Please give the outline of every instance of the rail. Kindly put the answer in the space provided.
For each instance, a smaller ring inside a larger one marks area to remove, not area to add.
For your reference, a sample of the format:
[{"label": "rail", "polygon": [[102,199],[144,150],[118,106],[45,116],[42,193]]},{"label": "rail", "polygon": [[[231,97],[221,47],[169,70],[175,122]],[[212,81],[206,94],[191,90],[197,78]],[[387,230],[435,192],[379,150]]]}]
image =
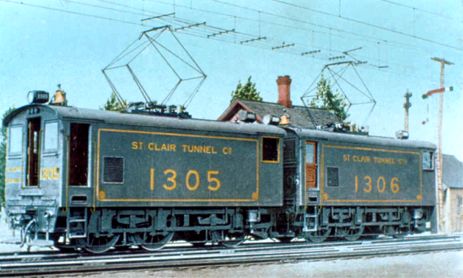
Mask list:
[{"label": "rail", "polygon": [[344,242],[328,242],[317,244],[302,242],[287,243],[259,242],[245,244],[235,249],[227,249],[216,246],[206,246],[206,248],[198,248],[192,247],[187,244],[174,244],[160,251],[149,253],[137,249],[122,251],[116,251],[101,255],[92,255],[77,253],[61,253],[57,251],[35,252],[0,253],[0,276],[16,276],[39,275],[78,272],[99,272],[132,269],[162,269],[192,266],[231,265],[241,264],[296,261],[307,260],[325,260],[345,258],[408,254],[454,250],[463,250],[463,236],[425,236],[400,239],[383,239],[368,241]]}]

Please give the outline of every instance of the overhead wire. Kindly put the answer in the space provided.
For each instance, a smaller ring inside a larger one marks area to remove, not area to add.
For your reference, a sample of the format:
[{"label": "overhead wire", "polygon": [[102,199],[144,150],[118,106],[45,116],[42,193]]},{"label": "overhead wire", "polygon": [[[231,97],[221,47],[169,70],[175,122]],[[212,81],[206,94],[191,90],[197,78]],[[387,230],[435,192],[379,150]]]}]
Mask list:
[{"label": "overhead wire", "polygon": [[[151,11],[144,9],[136,8],[126,5],[107,0],[100,0],[98,1],[119,6],[126,8],[131,8],[132,10],[148,12],[152,14],[160,12]],[[214,11],[204,9],[194,8],[190,5],[190,6],[183,5],[176,3],[176,8],[182,8],[186,9],[195,10],[206,13],[214,13]],[[192,35],[197,35],[200,37],[204,38],[204,35],[208,32],[203,33],[199,30],[191,31],[187,31]],[[212,0],[219,3],[233,6],[239,8],[243,8],[242,6],[217,0]],[[332,50],[334,52],[341,53],[343,50],[330,49],[319,46],[316,46],[316,48],[328,51]],[[252,11],[270,15],[275,16],[279,16],[279,15],[259,10],[253,9],[251,8]],[[190,24],[194,21],[188,21],[175,16],[175,21],[180,21],[186,24]],[[220,15],[231,17],[235,17],[234,15],[227,13],[220,12]],[[223,30],[223,28],[215,27],[208,25],[206,26],[216,30]],[[214,40],[226,42],[235,43],[225,39],[216,39]],[[240,16],[236,16],[236,18],[248,20],[252,20],[246,17]],[[170,5],[172,4],[160,1],[155,2],[166,5]],[[382,40],[384,46],[384,43],[389,44],[392,42],[388,40]],[[252,37],[256,35],[243,33],[241,32],[242,35],[246,35]],[[402,64],[389,62],[389,64],[394,64],[400,66]],[[374,37],[376,45],[379,42]],[[172,24],[174,23],[166,19],[163,21],[168,21]],[[299,45],[303,45],[303,43],[296,43]],[[295,26],[287,26],[292,28]],[[301,49],[300,53],[304,52]],[[266,47],[263,44],[262,47]],[[379,65],[380,60],[377,64]],[[256,19],[252,21],[257,21]],[[371,64],[373,67],[375,65]],[[210,37],[207,38],[211,39]]]},{"label": "overhead wire", "polygon": [[[81,16],[90,17],[98,19],[107,20],[126,24],[135,25],[146,27],[149,27],[150,25],[139,22],[135,22],[104,16],[102,16],[69,10],[41,5],[28,3],[22,1],[4,0],[0,0],[2,2],[26,6],[59,12]],[[192,30],[181,32],[187,35],[204,38],[204,33],[188,33]],[[106,0],[99,0],[100,2],[104,2],[110,4],[116,4],[121,7],[130,8],[130,6]],[[263,48],[268,50],[268,45],[260,43],[256,45],[246,45],[253,47]],[[173,24],[180,24],[176,21],[188,22],[176,16],[174,20],[168,20]],[[279,51],[286,53],[300,55],[299,51],[295,52],[285,48],[285,51]],[[238,34],[251,37],[255,37],[256,35],[242,32],[235,32]],[[224,30],[223,28],[207,25],[210,30]],[[214,39],[218,41],[230,42],[233,43],[233,41],[229,41],[221,39],[215,38],[208,38],[210,39]],[[320,57],[310,56],[308,57],[319,60],[326,60]],[[395,73],[388,70],[374,69],[383,72]],[[144,13],[147,15],[153,14],[156,12],[147,11],[151,13]],[[338,52],[342,53],[342,50],[332,50]],[[138,8],[134,8],[131,10],[139,10]],[[107,8],[101,6],[97,8]],[[77,1],[68,1],[71,2],[79,2]],[[97,4],[92,6],[97,7]],[[420,79],[416,76],[418,81]],[[108,9],[114,9],[113,7]],[[406,74],[409,76],[411,74]],[[161,19],[165,21],[165,19]]]},{"label": "overhead wire", "polygon": [[[221,0],[211,0],[211,1],[222,4],[228,6],[250,11],[256,12],[260,12],[267,15],[285,20],[303,24],[310,25],[315,27],[324,29],[330,32],[334,31],[335,32],[349,34],[358,38],[366,39],[375,43],[380,40],[382,43],[393,44],[401,46],[412,49],[417,49],[416,45],[409,44],[404,42],[400,42],[393,40],[387,40],[383,38],[346,30],[341,28],[331,26],[318,23],[315,23],[301,19],[293,17],[286,16],[279,14],[264,11],[246,6],[239,5],[235,3],[232,3]],[[298,29],[298,26],[291,26],[292,29]],[[335,34],[331,33],[331,35],[339,36],[339,34]]]},{"label": "overhead wire", "polygon": [[97,15],[74,11],[58,8],[42,5],[30,3],[22,1],[6,0],[0,0],[0,2],[3,2],[12,4],[25,6],[37,8],[59,12],[76,15],[93,18],[99,19],[116,22],[133,25],[146,26],[144,27],[148,26],[142,23],[134,22],[133,22],[125,20],[104,16]]},{"label": "overhead wire", "polygon": [[324,11],[315,9],[305,6],[281,0],[272,0],[273,1],[285,5],[300,9],[306,10],[315,13],[337,18],[347,21],[352,22],[380,30],[419,40],[436,45],[444,47],[463,52],[463,48],[459,47],[446,43],[441,42],[428,38],[421,36],[419,36],[405,32],[371,23],[361,20],[341,15],[339,15]]},{"label": "overhead wire", "polygon": [[431,15],[436,16],[441,18],[458,22],[463,22],[463,21],[459,20],[456,19],[447,15],[442,14],[437,12],[424,9],[420,8],[410,5],[394,1],[388,0],[377,0],[379,1],[387,3],[391,5],[393,5],[405,8],[410,9]]}]

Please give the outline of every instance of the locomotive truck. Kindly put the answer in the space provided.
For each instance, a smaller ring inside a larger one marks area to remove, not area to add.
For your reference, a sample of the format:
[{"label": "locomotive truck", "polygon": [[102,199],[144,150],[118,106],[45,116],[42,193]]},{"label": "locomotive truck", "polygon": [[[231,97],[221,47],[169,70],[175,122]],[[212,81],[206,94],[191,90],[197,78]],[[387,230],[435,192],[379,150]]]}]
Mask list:
[{"label": "locomotive truck", "polygon": [[357,241],[362,236],[376,237],[381,234],[396,236],[434,230],[436,226],[434,154],[435,146],[431,143],[300,128],[291,126],[222,122],[85,109],[48,103],[45,92],[35,92],[35,101],[11,112],[2,122],[7,129],[6,190],[6,207],[12,228],[21,230],[21,243],[30,246],[54,246],[61,249],[76,249],[99,253],[115,248],[138,246],[150,251],[159,249],[171,240],[183,240],[199,246],[209,243],[219,243],[232,248],[246,239],[274,238],[286,243],[297,237],[318,243],[330,237]]}]

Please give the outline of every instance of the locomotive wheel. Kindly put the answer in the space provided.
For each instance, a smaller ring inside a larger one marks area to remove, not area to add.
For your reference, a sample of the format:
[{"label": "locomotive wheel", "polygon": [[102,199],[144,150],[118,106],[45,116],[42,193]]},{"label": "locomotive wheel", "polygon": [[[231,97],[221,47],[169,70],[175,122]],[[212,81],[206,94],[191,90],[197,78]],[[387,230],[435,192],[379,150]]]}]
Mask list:
[{"label": "locomotive wheel", "polygon": [[356,226],[354,227],[346,227],[338,228],[337,231],[337,236],[342,237],[345,239],[349,241],[353,241],[357,240],[363,235],[364,227],[365,226]]},{"label": "locomotive wheel", "polygon": [[90,234],[84,248],[86,251],[95,254],[99,254],[103,253],[107,251],[117,243],[120,237],[120,235],[105,236],[94,237],[96,236],[94,234]]},{"label": "locomotive wheel", "polygon": [[328,238],[331,233],[331,228],[329,227],[321,227],[316,231],[312,232],[308,232],[304,233],[305,235],[306,240],[308,240],[315,243],[320,243],[324,241]]},{"label": "locomotive wheel", "polygon": [[174,232],[170,232],[164,235],[160,234],[152,235],[148,232],[145,233],[137,234],[134,237],[137,244],[141,245],[142,248],[148,251],[154,251],[158,250],[162,248],[170,241],[171,241],[174,235]]},{"label": "locomotive wheel", "polygon": [[231,234],[227,234],[227,235],[223,241],[221,241],[221,244],[226,247],[229,248],[235,248],[239,246],[245,239],[245,237],[243,233],[229,233]]}]

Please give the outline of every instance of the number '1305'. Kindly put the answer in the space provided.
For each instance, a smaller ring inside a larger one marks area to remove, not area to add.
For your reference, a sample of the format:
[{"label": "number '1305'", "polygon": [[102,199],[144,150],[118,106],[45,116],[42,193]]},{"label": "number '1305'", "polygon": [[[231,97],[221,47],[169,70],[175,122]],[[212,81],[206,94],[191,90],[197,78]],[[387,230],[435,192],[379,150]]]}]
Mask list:
[{"label": "number '1305'", "polygon": [[355,176],[355,192],[359,192],[361,186],[362,187],[362,191],[366,193],[371,193],[372,191],[376,191],[380,193],[384,192],[389,188],[392,193],[397,193],[400,191],[400,187],[399,178],[397,177],[392,177],[390,181],[387,180],[384,176],[380,176],[375,180],[370,176],[366,175],[368,176],[363,176],[362,181],[363,179],[363,185],[359,185],[360,183],[359,179],[360,180],[359,176]]},{"label": "number '1305'", "polygon": [[[197,170],[191,169],[187,171],[185,176],[184,181],[186,188],[190,191],[196,191],[201,185],[201,179],[200,174]],[[162,172],[164,177],[165,181],[162,185],[163,188],[168,191],[171,191],[177,188],[177,171],[173,169],[166,169]],[[221,181],[217,176],[221,173],[216,170],[207,170],[207,187],[209,191],[218,191],[221,186]],[[156,172],[155,168],[150,168],[150,190],[153,191],[155,187],[155,180]]]}]

